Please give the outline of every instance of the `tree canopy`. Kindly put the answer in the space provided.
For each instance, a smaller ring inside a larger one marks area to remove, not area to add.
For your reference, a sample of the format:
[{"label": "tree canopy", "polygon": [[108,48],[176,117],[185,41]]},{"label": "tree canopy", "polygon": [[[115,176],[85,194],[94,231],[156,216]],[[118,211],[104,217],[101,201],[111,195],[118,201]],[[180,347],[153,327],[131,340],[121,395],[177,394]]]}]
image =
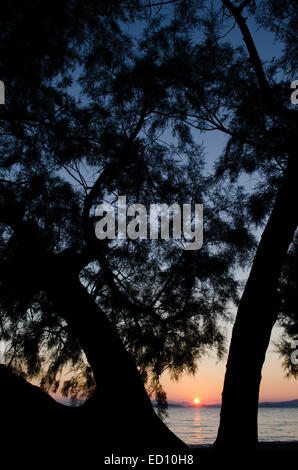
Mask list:
[{"label": "tree canopy", "polygon": [[[235,276],[235,268],[245,264],[255,242],[245,222],[244,211],[246,196],[240,187],[230,184],[228,189],[203,171],[204,153],[182,121],[166,117],[168,107],[174,105],[171,95],[181,85],[180,52],[166,63],[157,54],[163,54],[163,44],[158,44],[155,57],[151,55],[151,38],[146,47],[143,36],[140,41],[128,37],[118,25],[126,19],[126,10],[94,10],[86,5],[82,15],[68,9],[55,26],[37,4],[20,11],[19,24],[11,18],[12,28],[5,37],[7,61],[18,44],[14,31],[24,27],[27,40],[16,52],[26,59],[26,69],[24,73],[4,63],[3,72],[6,81],[8,101],[1,113],[2,131],[2,227],[1,336],[7,343],[6,362],[31,378],[39,376],[42,386],[56,391],[64,365],[75,372],[72,378],[64,382],[63,391],[72,396],[93,389],[92,373],[76,337],[55,309],[47,293],[42,274],[47,265],[46,259],[69,253],[77,260],[81,282],[116,328],[126,347],[134,358],[144,381],[149,383],[149,388],[161,401],[165,396],[158,379],[166,369],[177,379],[183,371],[194,372],[199,358],[214,345],[220,358],[224,350],[224,336],[219,320],[229,314],[230,303],[238,301],[239,283]],[[94,235],[94,218],[88,216],[95,204],[103,200],[112,200],[124,193],[130,203],[139,202],[147,206],[151,203],[204,203],[204,247],[197,252],[182,251],[181,243],[173,240],[100,243]],[[184,22],[193,23],[191,17],[184,14],[166,26],[185,42],[188,37]],[[32,24],[48,22],[54,33],[49,37],[44,30],[45,41],[35,42],[41,31],[28,25],[29,10]],[[56,48],[56,41],[63,42],[61,50]],[[163,135],[168,133],[172,138],[166,141]],[[38,44],[38,52],[30,46]],[[70,21],[69,14],[74,14],[74,21]],[[173,54],[171,43],[167,52]],[[66,38],[61,41],[61,29]],[[237,210],[231,205],[237,200]]]},{"label": "tree canopy", "polygon": [[[56,391],[60,385],[67,396],[87,395],[97,385],[106,360],[115,366],[117,359],[108,348],[108,336],[113,331],[133,359],[144,383],[161,404],[166,399],[159,380],[166,369],[177,379],[184,372],[195,372],[198,360],[213,346],[221,358],[226,348],[222,320],[227,320],[233,307],[238,306],[242,287],[236,271],[252,266],[258,273],[248,287],[262,278],[257,264],[264,266],[277,231],[277,212],[293,189],[296,166],[297,111],[290,104],[290,86],[295,68],[296,11],[293,2],[262,1],[258,2],[144,2],[100,1],[20,2],[6,1],[1,16],[1,54],[0,77],[6,84],[6,104],[0,108],[1,138],[1,307],[0,339],[6,342],[5,362],[30,378],[38,377],[44,389]],[[204,207],[204,245],[199,251],[186,251],[179,240],[98,240],[95,235],[96,205],[103,201],[114,204],[120,195],[126,195],[128,204],[179,203],[201,203]],[[261,360],[278,310],[289,335],[296,334],[296,312],[293,306],[292,274],[295,270],[295,243],[290,250],[280,282],[280,296],[275,295],[282,265],[297,225],[286,212],[283,221],[289,232],[267,279],[263,302],[270,311],[270,326],[261,323],[268,334],[257,352]],[[283,47],[278,57],[267,63],[260,57],[244,16],[247,12],[254,25],[272,33]],[[213,168],[206,169],[204,148],[200,141],[202,133],[217,131],[227,135],[226,143]],[[237,25],[244,39],[241,45],[228,38]],[[269,233],[257,247],[255,232],[265,228]],[[83,300],[75,324],[76,294]],[[103,345],[97,366],[95,342]],[[95,315],[100,316],[100,330],[94,331]],[[246,185],[247,178],[254,179],[255,185]],[[69,380],[64,373],[73,372]]]}]

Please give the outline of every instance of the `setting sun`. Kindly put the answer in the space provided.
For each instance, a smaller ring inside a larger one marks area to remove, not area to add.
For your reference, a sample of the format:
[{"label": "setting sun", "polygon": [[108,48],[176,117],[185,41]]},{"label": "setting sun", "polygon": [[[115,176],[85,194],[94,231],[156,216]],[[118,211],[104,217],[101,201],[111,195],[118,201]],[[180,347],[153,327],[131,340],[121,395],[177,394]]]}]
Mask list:
[{"label": "setting sun", "polygon": [[194,403],[194,404],[198,405],[200,403],[200,399],[197,397],[195,397],[193,401]]}]

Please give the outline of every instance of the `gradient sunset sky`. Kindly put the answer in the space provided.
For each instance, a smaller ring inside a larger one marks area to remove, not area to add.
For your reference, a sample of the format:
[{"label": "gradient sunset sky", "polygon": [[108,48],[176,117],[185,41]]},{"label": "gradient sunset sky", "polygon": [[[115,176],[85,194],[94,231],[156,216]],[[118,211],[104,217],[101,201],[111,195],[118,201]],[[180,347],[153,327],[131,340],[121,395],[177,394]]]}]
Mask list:
[{"label": "gradient sunset sky", "polygon": [[[198,366],[198,370],[195,376],[185,375],[177,382],[171,380],[167,374],[163,375],[161,381],[165,389],[169,401],[182,401],[193,402],[194,397],[199,397],[201,404],[213,404],[221,402],[221,395],[224,381],[225,369],[227,358],[227,354],[219,363],[214,352],[210,351],[210,356],[203,357]],[[282,360],[274,351],[274,342],[278,340],[282,330],[275,326],[272,335],[271,343],[267,352],[265,364],[263,369],[260,396],[260,401],[280,401],[298,399],[298,380],[285,378],[285,372],[282,368]],[[196,134],[197,142],[203,143],[206,151],[206,170],[211,171],[212,164],[222,150],[227,138],[226,136],[218,132],[210,132],[203,135]],[[273,56],[278,56],[281,49],[279,44],[274,42],[272,35],[256,28],[254,24],[249,19],[248,24],[252,29],[257,48],[263,60],[271,60]],[[242,39],[238,29],[236,28],[225,38],[236,45],[242,44]],[[136,36],[141,35],[141,27],[137,25],[125,25],[124,28],[131,32]],[[227,332],[227,350],[229,346],[232,328],[232,324],[226,326]],[[0,342],[0,363],[1,359],[2,344]],[[76,88],[74,87],[73,93],[76,94]],[[215,0],[215,6],[219,1]],[[251,184],[248,179],[247,184]],[[246,387],[245,382],[242,387]],[[253,348],[253,337],[252,340],[251,338]],[[245,369],[245,362],[243,366]]]},{"label": "gradient sunset sky", "polygon": [[[193,402],[194,397],[199,397],[201,404],[210,404],[221,403],[221,394],[223,386],[227,356],[218,362],[215,354],[211,352],[210,357],[206,356],[199,364],[199,368],[195,376],[184,375],[178,383],[171,380],[168,375],[164,374],[161,381],[167,393],[168,401],[182,401]],[[298,399],[298,380],[285,378],[285,372],[282,368],[282,359],[274,352],[275,348],[273,343],[277,341],[282,331],[279,327],[275,327],[273,331],[270,346],[267,352],[265,364],[263,369],[260,393],[260,401],[285,401],[294,399]],[[228,329],[228,345],[230,340],[232,325]]]},{"label": "gradient sunset sky", "polygon": [[[161,381],[167,393],[168,400],[179,401],[188,401],[193,402],[194,397],[199,397],[201,404],[212,404],[221,402],[221,394],[223,386],[227,356],[218,362],[214,353],[210,352],[210,357],[203,358],[199,365],[198,371],[195,376],[184,375],[182,379],[178,382],[171,381],[168,375],[164,374]],[[260,401],[285,401],[294,399],[298,399],[298,380],[285,378],[285,372],[282,368],[282,360],[275,351],[274,342],[278,340],[282,332],[281,328],[275,327],[272,333],[270,346],[267,352],[266,359],[263,370],[260,392]],[[253,33],[256,46],[261,57],[265,61],[271,61],[273,57],[279,56],[281,49],[280,43],[276,42],[272,34],[256,27],[252,20],[248,19],[248,25]],[[207,170],[212,168],[213,163],[222,150],[224,145],[227,140],[226,136],[219,132],[214,131],[195,136],[204,144],[206,155]],[[236,45],[243,45],[242,38],[237,26],[225,39]],[[227,347],[229,346],[232,328],[232,324],[227,327]],[[253,185],[253,181],[247,180],[245,184]],[[218,0],[215,0],[215,5],[218,5]]]}]

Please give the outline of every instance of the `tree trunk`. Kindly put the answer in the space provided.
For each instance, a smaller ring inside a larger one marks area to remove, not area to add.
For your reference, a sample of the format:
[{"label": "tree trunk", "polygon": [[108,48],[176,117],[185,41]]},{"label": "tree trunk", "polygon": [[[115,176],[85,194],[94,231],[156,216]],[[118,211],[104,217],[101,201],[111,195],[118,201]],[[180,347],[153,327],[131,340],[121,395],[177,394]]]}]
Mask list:
[{"label": "tree trunk", "polygon": [[176,449],[187,450],[185,444],[167,428],[165,424],[159,419],[154,411],[135,363],[125,348],[116,331],[100,308],[93,300],[84,287],[71,271],[71,265],[64,263],[59,266],[55,264],[47,282],[47,291],[58,313],[66,320],[74,335],[79,341],[82,348],[93,371],[97,387],[95,396],[91,401],[91,411],[94,415],[92,419],[94,424],[104,429],[104,442],[103,447],[126,452],[130,449],[139,452],[155,449],[164,450]]},{"label": "tree trunk", "polygon": [[[82,348],[92,369],[97,386],[95,395],[86,407],[90,417],[89,423],[101,429],[101,442],[103,451],[108,449],[138,452],[155,449],[161,451],[176,449],[188,454],[188,448],[178,437],[174,435],[158,417],[154,411],[135,363],[127,351],[118,335],[116,330],[79,280],[79,273],[82,263],[81,257],[71,250],[66,250],[60,254],[51,255],[46,251],[43,235],[34,222],[25,223],[16,211],[1,210],[1,218],[14,230],[18,256],[18,278],[26,288],[33,282],[37,289],[45,291],[55,310],[66,322]],[[99,437],[93,432],[93,428],[90,424],[92,431],[86,439],[94,437],[97,451]]]},{"label": "tree trunk", "polygon": [[214,447],[221,448],[227,448],[231,446],[255,446],[258,439],[257,422],[259,391],[262,368],[269,343],[272,328],[276,320],[278,311],[277,287],[283,262],[294,236],[298,221],[298,213],[296,205],[298,199],[297,168],[297,160],[294,155],[290,159],[285,175],[284,181],[278,192],[273,209],[262,236],[245,289],[240,302],[232,335],[222,396],[222,404],[219,431]]}]

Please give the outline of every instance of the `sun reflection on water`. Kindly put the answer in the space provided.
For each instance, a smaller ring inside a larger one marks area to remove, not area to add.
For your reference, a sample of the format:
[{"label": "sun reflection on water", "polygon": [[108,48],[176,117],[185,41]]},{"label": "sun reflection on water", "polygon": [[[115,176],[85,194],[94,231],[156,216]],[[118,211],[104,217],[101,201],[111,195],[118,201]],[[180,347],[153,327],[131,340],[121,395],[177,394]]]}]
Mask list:
[{"label": "sun reflection on water", "polygon": [[197,407],[194,411],[193,422],[193,432],[195,436],[195,440],[198,442],[202,440],[202,430],[200,410]]}]

